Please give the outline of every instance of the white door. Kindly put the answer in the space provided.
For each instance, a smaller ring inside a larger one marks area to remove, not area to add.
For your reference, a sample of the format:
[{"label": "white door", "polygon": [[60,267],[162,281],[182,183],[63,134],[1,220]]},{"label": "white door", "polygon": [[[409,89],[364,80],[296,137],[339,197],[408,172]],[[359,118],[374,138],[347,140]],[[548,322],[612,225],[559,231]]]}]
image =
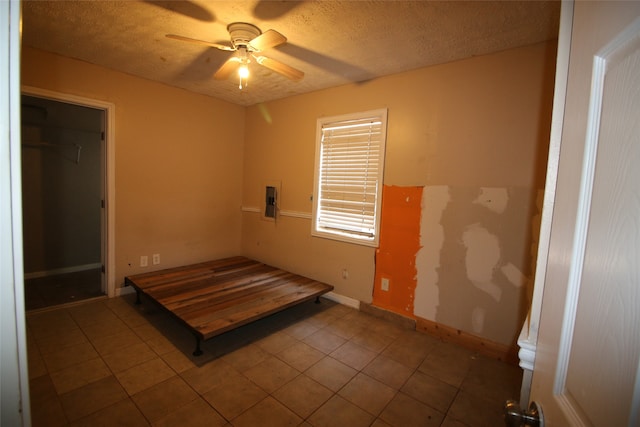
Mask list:
[{"label": "white door", "polygon": [[27,368],[27,353],[22,252],[22,231],[20,149],[20,36],[21,9],[19,1],[0,1],[0,81],[2,85],[0,100],[0,379],[0,426],[30,426],[29,378]]},{"label": "white door", "polygon": [[577,1],[573,6],[571,45],[561,145],[539,330],[530,398],[541,406],[546,426],[640,426],[640,59],[640,1]]}]

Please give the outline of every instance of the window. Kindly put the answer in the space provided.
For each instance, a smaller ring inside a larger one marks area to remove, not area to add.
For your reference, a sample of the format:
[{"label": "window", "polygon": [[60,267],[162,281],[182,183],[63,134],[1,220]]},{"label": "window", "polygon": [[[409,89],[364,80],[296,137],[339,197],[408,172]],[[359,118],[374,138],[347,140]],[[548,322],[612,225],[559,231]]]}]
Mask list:
[{"label": "window", "polygon": [[312,228],[312,235],[346,241],[371,246],[377,246],[379,235],[379,217],[381,201],[386,133],[387,109],[382,109],[362,113],[318,119],[317,126]]}]

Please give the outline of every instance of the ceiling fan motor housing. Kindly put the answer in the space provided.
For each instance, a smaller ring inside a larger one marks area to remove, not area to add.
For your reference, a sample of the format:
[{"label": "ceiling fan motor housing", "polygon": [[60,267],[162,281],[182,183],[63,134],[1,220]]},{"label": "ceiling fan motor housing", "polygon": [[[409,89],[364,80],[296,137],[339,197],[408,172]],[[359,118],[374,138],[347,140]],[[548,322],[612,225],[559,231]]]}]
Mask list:
[{"label": "ceiling fan motor housing", "polygon": [[251,41],[258,36],[262,34],[261,30],[257,27],[251,24],[247,23],[239,22],[235,22],[237,23],[232,23],[227,26],[227,29],[230,35],[233,46],[237,48],[242,47],[248,46]]}]

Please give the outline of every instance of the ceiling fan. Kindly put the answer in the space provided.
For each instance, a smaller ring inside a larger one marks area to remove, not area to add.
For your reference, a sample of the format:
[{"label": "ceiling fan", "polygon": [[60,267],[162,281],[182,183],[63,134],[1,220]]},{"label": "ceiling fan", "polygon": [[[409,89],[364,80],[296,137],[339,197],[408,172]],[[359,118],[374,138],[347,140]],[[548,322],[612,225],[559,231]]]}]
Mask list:
[{"label": "ceiling fan", "polygon": [[286,43],[286,37],[274,30],[268,30],[263,33],[258,27],[252,24],[241,22],[235,22],[227,26],[231,41],[231,46],[223,44],[214,43],[182,36],[173,34],[166,34],[168,38],[179,40],[211,47],[225,51],[236,52],[214,73],[214,78],[218,80],[226,80],[236,69],[240,77],[240,90],[243,86],[243,78],[246,84],[248,76],[248,64],[253,60],[261,65],[294,81],[300,81],[304,76],[303,72],[288,65],[260,54],[264,50]]}]

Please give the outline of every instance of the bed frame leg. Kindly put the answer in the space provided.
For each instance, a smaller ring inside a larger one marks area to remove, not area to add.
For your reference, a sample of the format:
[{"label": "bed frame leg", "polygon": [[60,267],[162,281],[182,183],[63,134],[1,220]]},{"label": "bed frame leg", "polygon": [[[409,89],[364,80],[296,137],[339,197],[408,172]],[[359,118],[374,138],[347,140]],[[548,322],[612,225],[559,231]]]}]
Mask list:
[{"label": "bed frame leg", "polygon": [[315,304],[320,304],[320,300],[318,295],[317,297],[316,295]]},{"label": "bed frame leg", "polygon": [[196,348],[193,353],[194,356],[199,356],[203,354],[203,352],[200,347],[201,339],[197,336],[195,336],[196,340]]},{"label": "bed frame leg", "polygon": [[138,290],[136,290],[136,299],[135,303],[136,305],[140,305],[141,303],[140,295],[140,291]]}]

